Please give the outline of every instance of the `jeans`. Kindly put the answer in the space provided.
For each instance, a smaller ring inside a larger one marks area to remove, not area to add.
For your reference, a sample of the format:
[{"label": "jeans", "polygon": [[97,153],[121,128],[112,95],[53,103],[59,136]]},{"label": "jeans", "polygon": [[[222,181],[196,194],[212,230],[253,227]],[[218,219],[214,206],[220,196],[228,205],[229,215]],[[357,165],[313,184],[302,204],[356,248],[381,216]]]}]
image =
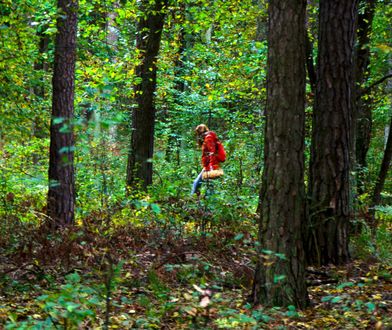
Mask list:
[{"label": "jeans", "polygon": [[198,190],[199,190],[203,180],[202,179],[202,175],[204,171],[204,169],[203,169],[194,181],[193,184],[191,194],[192,195],[198,192]]}]

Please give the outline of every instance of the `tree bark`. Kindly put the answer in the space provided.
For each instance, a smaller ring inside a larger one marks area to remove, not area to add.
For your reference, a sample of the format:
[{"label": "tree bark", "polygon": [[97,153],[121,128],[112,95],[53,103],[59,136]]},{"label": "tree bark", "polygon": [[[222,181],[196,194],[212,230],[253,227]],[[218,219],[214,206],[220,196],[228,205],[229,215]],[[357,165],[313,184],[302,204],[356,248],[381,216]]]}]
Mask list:
[{"label": "tree bark", "polygon": [[167,3],[167,0],[156,0],[152,2],[147,0],[141,1],[141,7],[143,15],[140,19],[138,26],[138,31],[136,48],[141,58],[141,62],[136,69],[136,76],[140,81],[134,87],[136,106],[133,111],[132,116],[132,131],[130,151],[128,156],[127,179],[126,179],[128,190],[136,187],[136,184],[140,184],[145,190],[152,182],[152,163],[154,140],[155,110],[154,99],[154,95],[156,88],[157,64],[157,57],[159,50]]},{"label": "tree bark", "polygon": [[264,152],[265,162],[260,198],[259,240],[262,248],[257,266],[253,287],[252,298],[255,303],[261,303],[271,306],[295,305],[303,308],[309,303],[305,281],[305,265],[302,232],[305,216],[304,160],[305,76],[305,16],[306,0],[285,1],[281,0],[273,0],[269,2],[268,67],[266,119]]},{"label": "tree bark", "polygon": [[306,43],[305,41],[306,48],[305,46],[306,54],[306,65],[310,88],[311,86],[311,91],[314,95],[316,88],[316,80],[317,82],[316,74],[314,66],[313,53],[313,45],[310,39],[309,33],[307,31],[306,36]]},{"label": "tree bark", "polygon": [[364,174],[364,169],[367,168],[367,154],[370,145],[372,124],[372,116],[371,101],[362,99],[365,94],[365,86],[366,81],[369,76],[370,50],[369,45],[373,19],[377,0],[370,0],[366,1],[362,1],[364,7],[364,11],[358,15],[357,42],[355,61],[355,99],[354,118],[355,130],[353,138],[355,141],[355,156],[357,176],[357,181],[358,191],[360,194],[364,192],[365,179]]},{"label": "tree bark", "polygon": [[[44,55],[48,52],[49,37],[41,32],[43,31],[38,31],[37,35],[39,39],[38,52],[39,55],[36,62],[34,64],[34,69],[39,75],[39,79],[33,88],[33,92],[37,101],[37,104],[40,104],[41,100],[45,98],[45,81],[44,72],[46,73],[48,70],[48,62],[44,59]],[[32,127],[32,137],[43,138],[47,137],[48,128],[46,124],[46,118],[44,122],[41,112],[38,110],[34,116]],[[33,153],[32,158],[33,164],[37,164],[39,159],[40,155],[36,153]]]},{"label": "tree bark", "polygon": [[[182,95],[185,90],[184,75],[184,64],[185,58],[184,54],[186,50],[186,35],[185,28],[182,27],[179,34],[177,42],[179,44],[174,63],[174,109],[182,105]],[[176,111],[166,111],[166,116],[167,126],[169,130],[169,135],[167,143],[165,159],[169,162],[172,161],[172,157],[174,150],[176,154],[175,158],[177,166],[180,166],[180,153],[181,141],[179,133],[179,128],[175,122],[176,116]],[[178,16],[178,20],[177,24],[183,25],[185,21],[186,6],[182,3],[176,16]]]},{"label": "tree bark", "polygon": [[384,187],[385,181],[387,177],[392,157],[392,115],[390,120],[388,137],[381,166],[379,174],[376,183],[373,194],[371,206],[373,207],[380,204],[381,200],[381,193]]},{"label": "tree bark", "polygon": [[356,6],[356,0],[321,0],[319,16],[319,47],[317,69],[317,83],[315,103],[313,117],[313,126],[311,150],[309,196],[310,194],[310,234],[307,249],[309,262],[324,265],[329,263],[338,264],[346,262],[349,258],[347,229],[350,218],[351,199],[350,188],[350,158],[352,107],[353,74],[352,70]]},{"label": "tree bark", "polygon": [[74,112],[74,92],[75,78],[76,44],[77,18],[78,4],[78,0],[58,0],[58,6],[59,14],[57,18],[57,32],[55,44],[55,49],[54,70],[52,82],[53,87],[52,110],[50,132],[49,188],[48,194],[47,207],[48,216],[52,219],[54,227],[63,226],[73,224],[74,220],[75,198],[74,173],[74,137],[72,127],[72,123]]}]

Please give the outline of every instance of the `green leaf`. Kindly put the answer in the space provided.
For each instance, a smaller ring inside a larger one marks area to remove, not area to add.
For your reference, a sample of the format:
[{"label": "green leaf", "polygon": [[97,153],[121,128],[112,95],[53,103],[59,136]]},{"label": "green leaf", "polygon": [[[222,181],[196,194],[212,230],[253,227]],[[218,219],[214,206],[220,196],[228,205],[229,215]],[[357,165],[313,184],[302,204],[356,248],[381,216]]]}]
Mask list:
[{"label": "green leaf", "polygon": [[286,277],[286,275],[282,274],[281,275],[277,275],[275,274],[274,276],[274,280],[273,280],[275,284],[280,282],[284,280]]},{"label": "green leaf", "polygon": [[76,272],[69,274],[66,276],[66,280],[72,283],[79,283],[81,279],[80,275]]},{"label": "green leaf", "polygon": [[150,206],[152,210],[155,214],[159,214],[161,213],[161,209],[159,205],[154,203],[150,204]]},{"label": "green leaf", "polygon": [[239,314],[238,317],[238,321],[242,323],[250,323],[254,324],[258,322],[254,319],[255,318],[249,316],[245,314]]},{"label": "green leaf", "polygon": [[328,295],[330,296],[326,296],[321,299],[322,302],[326,302],[331,301],[332,298],[333,300],[334,296]]},{"label": "green leaf", "polygon": [[373,313],[375,311],[376,307],[376,306],[373,302],[369,302],[364,305],[368,308],[368,312]]},{"label": "green leaf", "polygon": [[241,240],[244,236],[244,234],[242,233],[237,234],[234,238],[234,240],[239,241],[237,240]]},{"label": "green leaf", "polygon": [[60,117],[55,117],[57,118],[53,118],[53,124],[58,124],[62,123],[65,119],[66,118]]},{"label": "green leaf", "polygon": [[354,286],[354,283],[352,282],[344,282],[337,286],[337,289],[342,289],[346,287],[350,287]]},{"label": "green leaf", "polygon": [[77,309],[79,306],[80,308],[80,304],[79,304],[72,302],[68,302],[66,305],[66,310],[71,313]]},{"label": "green leaf", "polygon": [[337,303],[341,301],[342,299],[342,297],[338,296],[334,297],[331,301],[331,303]]},{"label": "green leaf", "polygon": [[75,150],[75,146],[72,146],[68,147],[67,146],[60,148],[59,153],[60,154],[74,152]]},{"label": "green leaf", "polygon": [[276,256],[282,260],[287,260],[285,255],[281,253],[276,253]]}]

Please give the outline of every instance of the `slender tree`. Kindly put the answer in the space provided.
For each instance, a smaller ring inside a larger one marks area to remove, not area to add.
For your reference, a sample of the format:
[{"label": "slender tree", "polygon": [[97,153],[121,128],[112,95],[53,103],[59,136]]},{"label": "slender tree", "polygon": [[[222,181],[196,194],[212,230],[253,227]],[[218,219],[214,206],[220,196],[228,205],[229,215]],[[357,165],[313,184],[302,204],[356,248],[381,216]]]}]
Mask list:
[{"label": "slender tree", "polygon": [[[43,99],[45,98],[45,83],[44,72],[47,72],[49,68],[47,61],[44,58],[48,51],[49,40],[49,36],[44,34],[40,28],[37,34],[39,39],[38,50],[38,57],[34,65],[34,71],[38,73],[39,77],[38,82],[33,88],[33,92],[37,101],[37,105],[41,104]],[[32,131],[32,135],[38,138],[42,138],[46,137],[47,132],[46,121],[47,120],[43,121],[41,116],[39,112],[34,116]],[[35,153],[33,155],[33,163],[36,164],[38,163],[39,155]]]},{"label": "slender tree", "polygon": [[74,137],[72,127],[72,122],[74,111],[74,84],[75,78],[76,44],[77,18],[78,4],[78,0],[58,0],[57,33],[55,43],[55,47],[54,70],[52,82],[53,87],[52,110],[50,132],[49,188],[47,206],[48,215],[52,220],[55,227],[69,225],[74,222],[75,197],[74,174]]},{"label": "slender tree", "polygon": [[353,60],[354,32],[355,28],[357,0],[320,0],[318,42],[319,46],[317,68],[317,84],[313,118],[309,191],[310,199],[310,233],[308,249],[308,259],[311,263],[324,264],[332,263],[337,264],[345,262],[349,259],[347,227],[350,219],[350,136],[352,128],[352,120]]},{"label": "slender tree", "polygon": [[358,184],[358,190],[361,194],[364,189],[364,170],[367,166],[367,153],[370,145],[372,122],[372,111],[370,99],[365,100],[366,92],[365,84],[369,76],[370,50],[370,37],[375,9],[377,2],[376,0],[363,0],[359,3],[364,7],[358,16],[357,41],[355,57],[355,90],[354,111],[353,116],[355,129],[353,138],[353,144],[355,147],[355,156]]},{"label": "slender tree", "polygon": [[[165,157],[167,161],[171,161],[173,157],[172,157],[174,150],[176,153],[176,163],[178,167],[180,164],[180,150],[181,142],[179,134],[179,129],[174,121],[176,113],[175,109],[182,105],[182,97],[185,90],[184,75],[184,69],[185,53],[187,45],[185,28],[181,26],[177,39],[178,48],[173,65],[174,67],[174,96],[173,94],[174,102],[173,106],[174,110],[173,113],[166,111],[167,123],[169,131],[169,135],[167,144]],[[184,25],[186,9],[185,2],[179,6],[178,12],[173,13],[179,25]]]},{"label": "slender tree", "polygon": [[314,66],[313,53],[313,44],[310,39],[309,33],[307,31],[306,36],[306,48],[305,46],[306,52],[306,66],[308,75],[309,83],[312,93],[315,93],[316,85],[316,74]]},{"label": "slender tree", "polygon": [[292,304],[301,307],[306,306],[308,301],[305,279],[305,266],[302,233],[305,217],[304,156],[305,53],[305,0],[271,0],[268,7],[269,20],[268,43],[269,47],[268,60],[267,102],[264,152],[265,162],[260,198],[260,208],[259,239],[261,244],[260,259],[257,266],[253,289],[253,301],[269,305],[279,306]]},{"label": "slender tree", "polygon": [[385,146],[384,154],[380,169],[374,190],[372,198],[371,206],[373,207],[380,204],[381,200],[381,193],[383,190],[390,166],[392,158],[392,117],[391,115],[389,126],[389,131],[386,145]]},{"label": "slender tree", "polygon": [[140,56],[140,63],[136,69],[136,75],[139,79],[134,89],[136,104],[132,114],[132,131],[130,151],[128,156],[127,177],[127,183],[128,189],[134,187],[135,183],[139,183],[145,188],[152,183],[152,163],[154,139],[155,110],[154,99],[154,95],[156,88],[157,60],[167,4],[167,0],[141,0],[141,8],[142,16],[139,21],[138,26],[138,31],[136,48]]}]

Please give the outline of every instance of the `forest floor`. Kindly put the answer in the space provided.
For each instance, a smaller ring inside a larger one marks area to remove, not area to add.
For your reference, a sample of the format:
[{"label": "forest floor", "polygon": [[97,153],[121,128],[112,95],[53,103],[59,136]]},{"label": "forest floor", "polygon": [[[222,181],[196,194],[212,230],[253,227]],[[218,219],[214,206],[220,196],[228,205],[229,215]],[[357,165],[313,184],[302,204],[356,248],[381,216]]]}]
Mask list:
[{"label": "forest floor", "polygon": [[248,302],[251,289],[255,256],[254,241],[247,233],[234,233],[227,229],[218,230],[212,234],[186,236],[182,233],[155,227],[147,228],[123,227],[106,234],[90,229],[86,225],[82,228],[74,228],[51,236],[39,230],[22,233],[12,249],[0,244],[0,328],[13,329],[270,329],[392,329],[392,269],[373,258],[366,260],[354,260],[340,267],[309,268],[307,277],[310,306],[304,310],[299,310],[292,306],[285,308],[254,306]]}]

